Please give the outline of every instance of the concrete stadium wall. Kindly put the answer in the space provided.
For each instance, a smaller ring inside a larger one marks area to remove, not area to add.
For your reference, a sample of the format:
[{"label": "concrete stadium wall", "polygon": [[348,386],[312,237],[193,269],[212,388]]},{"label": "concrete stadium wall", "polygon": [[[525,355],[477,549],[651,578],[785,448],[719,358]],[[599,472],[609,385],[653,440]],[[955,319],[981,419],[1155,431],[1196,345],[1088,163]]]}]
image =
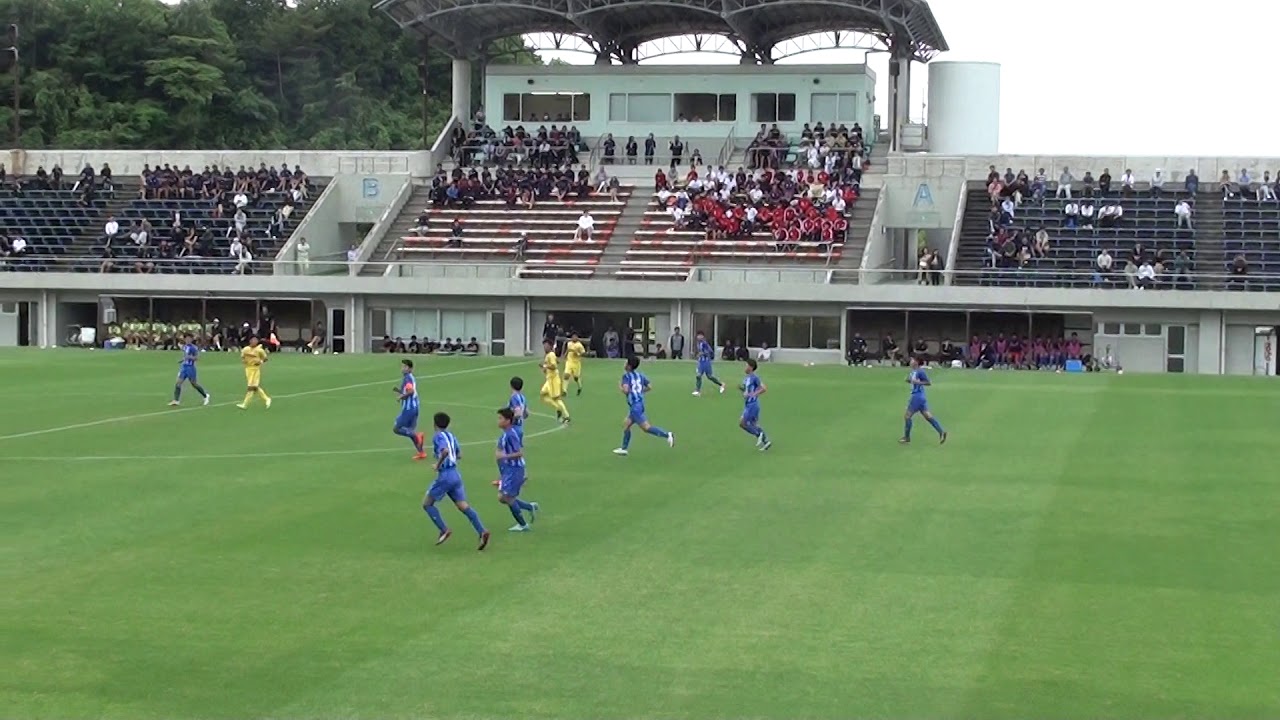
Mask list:
[{"label": "concrete stadium wall", "polygon": [[1205,157],[1185,156],[1085,156],[1017,155],[950,156],[927,154],[893,155],[888,158],[887,175],[914,178],[962,178],[966,180],[985,179],[990,165],[995,165],[1001,174],[1008,168],[1033,174],[1040,168],[1045,169],[1050,180],[1056,180],[1064,168],[1068,168],[1078,181],[1086,171],[1091,171],[1095,178],[1107,167],[1116,180],[1127,169],[1131,169],[1140,183],[1148,181],[1156,169],[1162,169],[1169,182],[1181,183],[1190,169],[1195,169],[1203,187],[1214,184],[1223,170],[1228,171],[1233,180],[1242,168],[1260,178],[1264,170],[1271,170],[1274,176],[1280,169],[1280,158]]}]

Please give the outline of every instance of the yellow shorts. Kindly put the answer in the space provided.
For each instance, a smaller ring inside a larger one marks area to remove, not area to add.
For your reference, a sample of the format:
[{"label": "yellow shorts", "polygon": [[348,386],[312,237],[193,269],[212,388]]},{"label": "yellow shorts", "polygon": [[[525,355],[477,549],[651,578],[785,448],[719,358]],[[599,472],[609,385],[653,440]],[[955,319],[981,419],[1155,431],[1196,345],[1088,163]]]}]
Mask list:
[{"label": "yellow shorts", "polygon": [[569,363],[566,364],[564,373],[566,377],[579,378],[581,374],[581,363]]},{"label": "yellow shorts", "polygon": [[245,370],[246,382],[247,386],[251,387],[255,387],[259,386],[261,378],[261,371],[257,368]]},{"label": "yellow shorts", "polygon": [[558,397],[562,394],[561,384],[558,379],[554,382],[549,381],[545,382],[541,389],[540,393],[542,396],[553,397],[553,398]]}]

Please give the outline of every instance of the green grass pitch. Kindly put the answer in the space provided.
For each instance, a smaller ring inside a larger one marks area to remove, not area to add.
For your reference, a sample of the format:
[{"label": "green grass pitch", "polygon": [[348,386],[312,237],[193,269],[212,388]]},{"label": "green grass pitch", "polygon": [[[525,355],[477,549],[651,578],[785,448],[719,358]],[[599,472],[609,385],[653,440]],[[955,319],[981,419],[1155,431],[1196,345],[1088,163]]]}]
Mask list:
[{"label": "green grass pitch", "polygon": [[[275,406],[238,411],[243,375],[231,355],[206,355],[200,375],[215,397],[208,409],[188,390],[181,410],[167,409],[176,353],[25,351],[0,354],[0,716],[18,718],[469,718],[1280,717],[1280,479],[1275,451],[1280,385],[1261,379],[935,371],[930,403],[952,435],[945,447],[922,421],[911,446],[899,447],[906,371],[767,365],[762,419],[776,446],[764,454],[735,426],[742,402],[732,393],[691,398],[692,363],[650,363],[650,419],[677,432],[677,447],[638,433],[629,458],[613,457],[624,412],[617,362],[588,362],[585,395],[568,399],[576,424],[561,432],[542,406],[530,423],[528,496],[545,508],[532,533],[515,536],[493,489],[494,409],[506,401],[506,379],[520,373],[536,396],[537,359],[420,359],[424,411],[449,410],[466,449],[461,466],[471,498],[496,538],[478,554],[467,521],[450,506],[442,510],[456,536],[440,548],[419,503],[430,472],[392,430],[396,357],[277,355],[264,371]],[[736,387],[741,365],[721,362],[717,370]]]}]

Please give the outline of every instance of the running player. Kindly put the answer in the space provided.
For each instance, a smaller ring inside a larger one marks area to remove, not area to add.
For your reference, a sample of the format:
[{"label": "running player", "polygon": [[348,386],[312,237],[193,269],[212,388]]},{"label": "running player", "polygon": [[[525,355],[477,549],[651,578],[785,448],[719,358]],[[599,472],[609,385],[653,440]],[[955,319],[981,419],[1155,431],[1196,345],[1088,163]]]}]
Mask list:
[{"label": "running player", "polygon": [[423,460],[427,458],[425,451],[425,435],[417,431],[420,403],[415,377],[413,373],[414,365],[411,359],[404,359],[401,364],[402,378],[400,384],[394,388],[400,402],[400,411],[393,427],[393,433],[410,439],[416,451],[414,460]]},{"label": "running player", "polygon": [[904,434],[899,442],[905,444],[910,442],[914,415],[919,412],[938,433],[941,443],[945,443],[947,439],[947,434],[940,423],[932,414],[928,405],[925,388],[932,385],[918,358],[913,356],[910,361],[911,371],[906,381],[911,385],[909,400],[904,416]]},{"label": "running player", "polygon": [[197,362],[199,358],[200,348],[194,344],[191,334],[187,333],[183,337],[183,345],[181,349],[183,354],[173,393],[173,400],[169,403],[171,407],[180,405],[180,399],[184,381],[188,383],[202,396],[204,405],[209,405],[212,396],[199,384],[197,377]]},{"label": "running player", "polygon": [[573,333],[565,348],[565,360],[564,381],[566,385],[571,378],[576,385],[576,395],[582,395],[582,384],[581,379],[582,367],[581,358],[586,354],[586,350],[577,333]]},{"label": "running player", "polygon": [[270,408],[272,400],[261,387],[261,366],[269,360],[266,351],[259,343],[259,339],[255,336],[251,336],[247,346],[243,348],[241,353],[246,377],[247,391],[243,402],[236,406],[241,409],[247,409],[248,405],[255,396],[262,398],[266,407]]},{"label": "running player", "polygon": [[553,341],[548,339],[543,342],[545,355],[540,367],[544,373],[544,383],[540,391],[541,400],[555,409],[557,419],[567,425],[570,421],[569,411],[563,400],[564,395],[561,378],[557,367],[558,363]]},{"label": "running player", "polygon": [[523,393],[523,379],[517,376],[510,379],[511,393],[507,407],[513,412],[513,427],[523,442],[524,433],[523,424],[529,415],[526,398]]},{"label": "running player", "polygon": [[744,399],[744,409],[740,419],[740,427],[746,432],[756,438],[756,447],[762,451],[766,451],[771,448],[771,442],[768,438],[767,434],[759,424],[760,407],[759,397],[767,391],[767,387],[756,373],[758,366],[757,361],[753,359],[746,360],[745,377],[742,387]]},{"label": "running player", "polygon": [[[500,478],[492,483],[499,488],[499,501],[508,506],[517,524],[508,529],[513,532],[528,532],[530,523],[535,519],[539,506],[537,502],[527,502],[518,498],[526,478],[526,469],[521,435],[515,429],[516,413],[510,408],[498,409],[498,423],[501,433],[497,444],[496,457]],[[529,518],[527,522],[522,511],[529,511]]]},{"label": "running player", "polygon": [[467,502],[464,486],[457,464],[461,454],[460,444],[455,436],[447,430],[451,420],[448,414],[441,412],[435,414],[433,420],[435,431],[433,439],[433,449],[436,460],[434,466],[437,476],[427,491],[423,501],[423,509],[439,530],[436,546],[451,538],[452,532],[446,525],[436,504],[446,496],[450,498],[458,509],[466,516],[479,536],[478,550],[485,550],[491,535],[484,527],[477,513]]},{"label": "running player", "polygon": [[713,375],[712,362],[715,356],[715,349],[707,340],[703,331],[699,330],[695,335],[697,366],[695,380],[695,390],[692,394],[699,397],[704,377],[719,387],[719,391],[722,395],[725,390],[724,384]]},{"label": "running player", "polygon": [[628,358],[625,365],[626,371],[621,379],[620,388],[628,403],[628,414],[625,420],[621,446],[612,452],[617,455],[624,456],[629,454],[629,444],[631,440],[631,426],[638,425],[648,434],[665,438],[670,446],[674,446],[674,434],[649,423],[645,413],[645,395],[651,388],[648,378],[637,370],[641,360],[633,355]]}]

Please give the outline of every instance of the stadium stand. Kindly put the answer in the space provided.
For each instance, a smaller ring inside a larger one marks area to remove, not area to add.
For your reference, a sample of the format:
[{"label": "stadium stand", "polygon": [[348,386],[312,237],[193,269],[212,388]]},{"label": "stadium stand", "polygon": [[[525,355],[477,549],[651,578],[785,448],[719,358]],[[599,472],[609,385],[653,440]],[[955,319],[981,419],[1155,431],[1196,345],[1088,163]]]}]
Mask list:
[{"label": "stadium stand", "polygon": [[[1185,192],[1157,191],[1148,187],[1094,192],[1084,198],[1078,185],[1075,198],[1056,197],[1056,186],[1047,182],[1038,192],[1022,173],[1022,182],[970,182],[956,263],[958,283],[1002,286],[1195,288],[1197,269],[1213,265],[1211,255],[1221,256],[1221,244],[1209,240],[1197,242],[1197,231],[1181,224],[1175,212],[1179,200],[1190,198]],[[1195,222],[1204,238],[1214,237],[1205,223],[1214,198],[1202,193],[1193,197]],[[1098,261],[1105,249],[1110,258],[1110,268]]]},{"label": "stadium stand", "polygon": [[13,271],[39,271],[48,269],[57,262],[72,255],[76,239],[95,227],[100,227],[99,216],[107,200],[73,191],[70,186],[58,189],[25,187],[23,181],[17,179],[0,187],[0,257],[5,269]]},{"label": "stadium stand", "polygon": [[[592,177],[583,165],[579,170],[531,171],[510,168],[454,170],[437,175],[430,186],[417,190],[374,255],[375,259],[486,261],[520,264],[518,276],[534,278],[585,278],[593,276],[633,188],[614,183],[612,188],[600,188],[600,176]],[[365,267],[365,273],[378,274],[383,268],[375,263]],[[590,233],[579,227],[590,223]]]},{"label": "stadium stand", "polygon": [[1280,290],[1280,204],[1273,200],[1237,196],[1223,201],[1223,214],[1226,262],[1224,271],[1230,275],[1226,288],[1234,290]]}]

